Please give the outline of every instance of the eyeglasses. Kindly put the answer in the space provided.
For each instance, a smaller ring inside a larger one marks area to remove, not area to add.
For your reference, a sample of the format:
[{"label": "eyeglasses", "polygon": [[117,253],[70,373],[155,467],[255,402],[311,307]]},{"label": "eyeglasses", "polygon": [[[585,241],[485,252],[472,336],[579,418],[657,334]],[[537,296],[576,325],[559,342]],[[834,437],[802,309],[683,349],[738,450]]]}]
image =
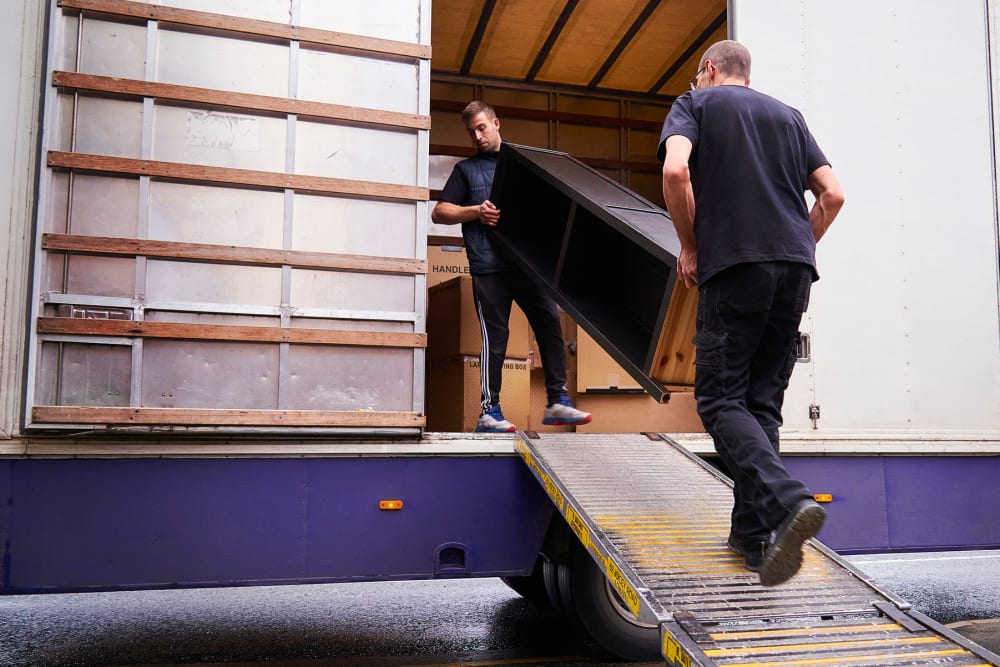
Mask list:
[{"label": "eyeglasses", "polygon": [[[697,89],[697,81],[700,76],[705,72],[710,63],[707,63],[699,69],[694,76],[689,81],[689,86],[692,91]],[[710,66],[715,67],[714,64]]]}]

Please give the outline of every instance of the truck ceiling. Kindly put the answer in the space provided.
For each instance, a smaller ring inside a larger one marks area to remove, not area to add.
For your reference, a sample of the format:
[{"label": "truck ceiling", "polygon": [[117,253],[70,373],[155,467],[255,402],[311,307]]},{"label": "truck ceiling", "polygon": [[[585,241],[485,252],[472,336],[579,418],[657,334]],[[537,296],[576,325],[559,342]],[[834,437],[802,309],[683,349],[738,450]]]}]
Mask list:
[{"label": "truck ceiling", "polygon": [[683,2],[662,2],[658,0],[613,0],[583,3],[578,0],[538,0],[530,2],[499,2],[495,0],[435,0],[432,7],[433,75],[451,75],[562,87],[625,96],[638,95],[670,100],[686,91],[701,55],[711,43],[727,37],[727,3],[722,0],[687,0]]}]

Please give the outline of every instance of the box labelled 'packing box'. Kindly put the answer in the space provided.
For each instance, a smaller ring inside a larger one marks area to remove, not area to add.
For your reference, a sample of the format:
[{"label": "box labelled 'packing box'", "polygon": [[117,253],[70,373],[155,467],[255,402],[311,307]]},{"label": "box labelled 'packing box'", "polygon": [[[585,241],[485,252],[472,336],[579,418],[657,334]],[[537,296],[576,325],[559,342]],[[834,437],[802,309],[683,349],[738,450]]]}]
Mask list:
[{"label": "box labelled 'packing box'", "polygon": [[[428,364],[426,402],[427,431],[464,432],[474,431],[481,409],[482,392],[481,387],[480,361],[478,356],[462,355],[455,357],[431,360]],[[501,405],[505,418],[523,429],[528,422],[530,392],[530,365],[527,359],[508,359],[504,361],[502,374]]]}]

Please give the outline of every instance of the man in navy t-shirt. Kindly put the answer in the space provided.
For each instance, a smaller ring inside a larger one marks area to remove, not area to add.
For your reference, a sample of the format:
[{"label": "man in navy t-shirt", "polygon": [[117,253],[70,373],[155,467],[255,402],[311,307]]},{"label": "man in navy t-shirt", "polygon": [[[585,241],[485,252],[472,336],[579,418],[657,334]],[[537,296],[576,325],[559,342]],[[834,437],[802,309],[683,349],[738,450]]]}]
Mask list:
[{"label": "man in navy t-shirt", "polygon": [[500,403],[502,371],[509,334],[509,319],[512,303],[516,302],[525,314],[537,340],[546,382],[547,403],[542,423],[556,425],[585,424],[591,422],[592,415],[574,407],[567,396],[564,340],[556,305],[526,274],[515,266],[493,243],[492,235],[500,220],[500,211],[489,199],[501,144],[500,121],[492,107],[482,101],[473,101],[463,110],[462,119],[477,154],[458,163],[449,177],[432,212],[432,220],[439,224],[461,224],[472,280],[473,293],[483,341],[480,363],[482,411],[476,426],[476,432],[513,432],[517,427],[504,417]]},{"label": "man in navy t-shirt", "polygon": [[[816,280],[815,246],[842,207],[843,197],[839,182],[797,110],[750,88],[750,53],[743,45],[728,39],[709,46],[691,83],[692,91],[677,98],[664,123],[657,154],[663,163],[663,194],[681,243],[677,272],[688,287],[698,285],[695,394],[698,412],[734,482],[734,505],[728,545],[742,557],[748,569],[759,572],[763,585],[775,585],[792,577],[802,565],[802,544],[821,529],[826,514],[803,483],[790,477],[779,456],[779,431],[783,399],[796,359],[798,328],[809,298],[811,283]],[[809,189],[816,201],[809,209],[804,194]]]}]

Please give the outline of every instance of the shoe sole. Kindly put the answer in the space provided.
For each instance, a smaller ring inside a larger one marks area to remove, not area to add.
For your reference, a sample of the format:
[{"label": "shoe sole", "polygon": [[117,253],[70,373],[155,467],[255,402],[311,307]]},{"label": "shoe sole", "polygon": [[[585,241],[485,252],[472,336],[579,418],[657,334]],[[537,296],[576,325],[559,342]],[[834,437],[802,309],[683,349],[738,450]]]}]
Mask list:
[{"label": "shoe sole", "polygon": [[572,420],[573,419],[561,419],[557,418],[547,419],[543,419],[543,425],[571,425],[586,424],[591,422],[593,416],[589,416],[585,418]]},{"label": "shoe sole", "polygon": [[516,426],[511,428],[503,429],[482,429],[478,428],[474,431],[477,433],[513,433],[517,431]]},{"label": "shoe sole", "polygon": [[823,526],[826,513],[820,505],[810,504],[798,510],[787,522],[774,544],[768,549],[759,571],[761,586],[775,586],[788,580],[798,572],[803,560],[802,547],[805,542],[816,535]]}]

